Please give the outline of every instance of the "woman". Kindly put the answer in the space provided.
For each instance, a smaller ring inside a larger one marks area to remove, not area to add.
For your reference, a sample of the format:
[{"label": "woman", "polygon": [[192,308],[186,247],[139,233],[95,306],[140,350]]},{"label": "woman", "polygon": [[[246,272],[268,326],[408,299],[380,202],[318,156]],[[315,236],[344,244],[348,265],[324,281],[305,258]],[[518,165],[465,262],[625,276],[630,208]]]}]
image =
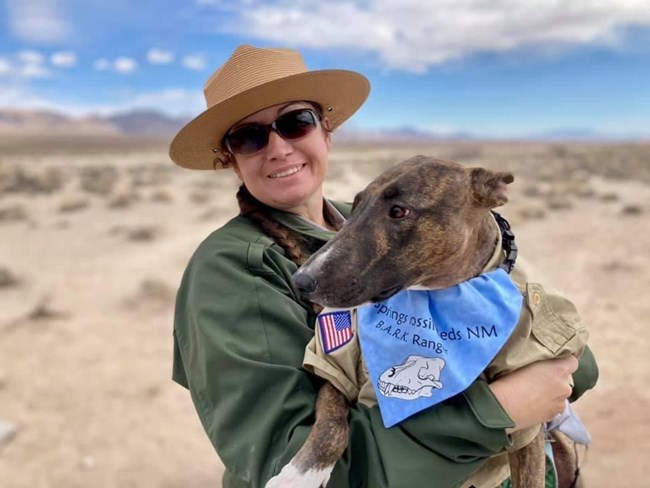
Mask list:
[{"label": "woman", "polygon": [[[339,230],[350,210],[349,206],[323,199],[323,183],[327,170],[332,131],[353,114],[365,100],[370,89],[367,80],[357,73],[337,70],[309,71],[296,51],[240,46],[204,86],[208,109],[182,129],[171,144],[170,155],[175,164],[192,169],[232,168],[243,183],[237,195],[242,213],[209,236],[197,249],[185,272],[177,299],[174,333],[174,380],[189,389],[203,425],[226,468],[223,487],[261,487],[292,458],[304,441],[313,422],[314,401],[321,382],[301,368],[306,343],[312,338],[316,308],[295,293],[290,278],[302,262]],[[328,486],[408,487],[457,486],[490,458],[510,445],[512,432],[542,423],[563,410],[565,397],[576,398],[596,382],[597,372],[592,354],[586,353],[574,377],[578,362],[573,358],[536,363],[489,385],[477,379],[467,391],[390,429],[384,429],[378,410],[355,404],[350,410],[350,446],[333,472]]]}]

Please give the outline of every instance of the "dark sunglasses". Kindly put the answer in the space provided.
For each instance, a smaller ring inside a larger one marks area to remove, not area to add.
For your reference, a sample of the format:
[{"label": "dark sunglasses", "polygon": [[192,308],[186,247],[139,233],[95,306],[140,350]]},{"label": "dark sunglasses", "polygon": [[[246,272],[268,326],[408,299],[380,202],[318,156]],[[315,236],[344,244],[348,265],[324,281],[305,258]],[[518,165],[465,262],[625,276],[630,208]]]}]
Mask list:
[{"label": "dark sunglasses", "polygon": [[229,132],[224,138],[224,145],[232,154],[249,155],[259,152],[268,145],[270,132],[272,129],[285,140],[295,140],[304,137],[310,133],[317,127],[319,117],[313,109],[303,108],[282,114],[276,120],[269,124],[253,123],[242,125]]}]

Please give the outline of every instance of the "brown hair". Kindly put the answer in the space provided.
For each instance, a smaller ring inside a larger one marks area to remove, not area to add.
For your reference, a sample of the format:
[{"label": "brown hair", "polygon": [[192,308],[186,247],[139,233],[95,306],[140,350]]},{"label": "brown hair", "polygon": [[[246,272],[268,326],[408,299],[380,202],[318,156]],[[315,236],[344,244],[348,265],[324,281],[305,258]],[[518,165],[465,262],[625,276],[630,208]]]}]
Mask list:
[{"label": "brown hair", "polygon": [[299,266],[303,264],[307,258],[303,252],[303,239],[298,235],[275,220],[267,213],[267,207],[253,196],[245,186],[241,185],[237,195],[241,215],[245,216],[259,225],[266,234],[273,239],[282,247],[289,258]]},{"label": "brown hair", "polygon": [[[302,237],[295,232],[281,224],[271,217],[268,213],[268,207],[254,197],[242,183],[237,193],[237,198],[241,215],[246,217],[254,222],[285,251],[286,255],[298,266],[301,266],[308,258],[304,251],[304,241]],[[317,315],[323,309],[319,304],[311,303],[312,309]]]}]

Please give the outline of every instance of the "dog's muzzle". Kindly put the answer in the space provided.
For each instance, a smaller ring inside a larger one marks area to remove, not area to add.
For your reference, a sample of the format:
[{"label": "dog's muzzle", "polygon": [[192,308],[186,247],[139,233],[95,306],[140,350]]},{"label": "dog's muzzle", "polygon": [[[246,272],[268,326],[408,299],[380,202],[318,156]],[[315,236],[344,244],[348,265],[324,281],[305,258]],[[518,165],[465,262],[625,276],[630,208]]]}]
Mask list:
[{"label": "dog's muzzle", "polygon": [[294,274],[293,279],[294,284],[298,292],[303,296],[307,298],[311,296],[315,292],[317,288],[317,281],[307,273],[299,271]]}]

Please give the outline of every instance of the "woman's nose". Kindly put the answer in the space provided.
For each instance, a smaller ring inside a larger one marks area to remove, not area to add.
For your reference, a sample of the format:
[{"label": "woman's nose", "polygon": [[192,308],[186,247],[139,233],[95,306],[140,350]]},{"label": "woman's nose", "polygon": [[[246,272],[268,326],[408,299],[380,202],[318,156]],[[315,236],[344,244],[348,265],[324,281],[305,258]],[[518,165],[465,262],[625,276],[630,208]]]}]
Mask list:
[{"label": "woman's nose", "polygon": [[292,152],[293,152],[293,147],[290,141],[288,141],[280,136],[274,129],[269,132],[269,139],[268,144],[266,149],[267,153],[267,156],[271,159],[284,157]]}]

